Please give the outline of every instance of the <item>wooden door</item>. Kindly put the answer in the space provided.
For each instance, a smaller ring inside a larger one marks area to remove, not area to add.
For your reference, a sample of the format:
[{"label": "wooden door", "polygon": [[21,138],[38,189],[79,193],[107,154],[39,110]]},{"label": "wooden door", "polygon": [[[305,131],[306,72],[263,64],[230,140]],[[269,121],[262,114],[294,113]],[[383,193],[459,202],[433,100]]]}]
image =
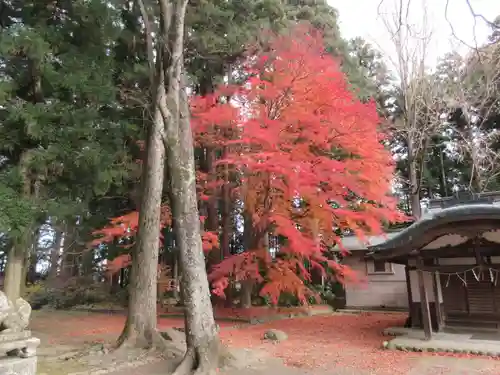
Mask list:
[{"label": "wooden door", "polygon": [[463,282],[454,275],[450,277],[447,275],[441,275],[441,287],[442,291],[444,312],[445,316],[453,315],[457,314],[459,315],[468,314],[467,296],[467,292]]},{"label": "wooden door", "polygon": [[445,319],[446,325],[481,326],[495,328],[500,322],[500,285],[496,286],[491,282],[490,278],[485,275],[478,281],[474,278],[468,277],[466,281],[466,285],[455,275],[451,276],[448,282],[448,276],[442,275],[441,281]]},{"label": "wooden door", "polygon": [[495,287],[490,280],[483,279],[479,281],[472,279],[467,284],[467,292],[469,313],[470,315],[487,316],[493,316],[498,314],[495,304]]}]

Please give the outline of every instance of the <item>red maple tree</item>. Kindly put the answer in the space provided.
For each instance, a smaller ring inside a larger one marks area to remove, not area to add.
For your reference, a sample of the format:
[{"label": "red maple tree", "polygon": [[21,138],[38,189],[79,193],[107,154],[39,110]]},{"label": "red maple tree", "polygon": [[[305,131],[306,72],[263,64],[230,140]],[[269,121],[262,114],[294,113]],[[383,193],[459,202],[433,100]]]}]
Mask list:
[{"label": "red maple tree", "polygon": [[[287,35],[272,37],[265,51],[250,54],[244,71],[248,77],[239,88],[223,86],[211,96],[195,99],[193,103],[193,127],[199,143],[217,145],[225,148],[225,155],[218,163],[227,165],[239,177],[239,185],[233,189],[233,196],[243,202],[245,227],[247,238],[245,252],[226,258],[212,270],[209,276],[214,285],[214,293],[223,295],[229,279],[248,280],[264,284],[259,294],[269,296],[274,303],[283,291],[294,293],[304,302],[311,293],[303,281],[310,280],[312,268],[324,273],[326,268],[333,270],[339,282],[355,274],[326,255],[339,240],[338,232],[348,228],[361,238],[370,233],[381,233],[382,222],[400,219],[393,199],[388,195],[393,171],[393,162],[390,152],[382,145],[385,135],[381,131],[375,103],[362,103],[352,94],[337,61],[326,52],[320,34],[310,27],[298,26]],[[269,234],[281,238],[278,256],[272,257],[266,240]],[[214,179],[204,175],[203,181],[220,181],[219,175]],[[232,100],[223,100],[229,91]]]},{"label": "red maple tree", "polygon": [[[120,246],[126,249],[130,249],[135,243],[134,239],[137,234],[138,227],[139,211],[132,211],[124,215],[110,219],[109,224],[101,229],[95,230],[92,234],[97,237],[88,245],[91,247],[95,247],[105,243],[110,243],[116,240],[130,239]],[[114,274],[122,269],[130,266],[132,259],[129,253],[125,253],[107,261],[106,268],[108,274]],[[205,252],[211,251],[219,246],[217,234],[209,231],[202,232],[203,248]],[[171,225],[171,213],[168,205],[163,205],[161,212],[161,222],[160,220],[161,229]],[[159,242],[163,240],[160,234]],[[199,220],[203,220],[202,216]]]}]

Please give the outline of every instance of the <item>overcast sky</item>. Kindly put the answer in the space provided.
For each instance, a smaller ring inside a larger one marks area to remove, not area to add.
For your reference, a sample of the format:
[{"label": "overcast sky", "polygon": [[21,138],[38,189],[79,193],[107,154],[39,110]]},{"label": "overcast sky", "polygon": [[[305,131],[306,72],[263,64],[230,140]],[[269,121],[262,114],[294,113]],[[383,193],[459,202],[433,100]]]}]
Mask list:
[{"label": "overcast sky", "polygon": [[[477,18],[475,23],[467,4],[467,0],[449,0],[447,17],[445,18],[446,0],[411,0],[411,12],[410,21],[415,24],[422,25],[423,15],[422,9],[427,9],[428,24],[432,31],[433,42],[427,55],[427,64],[431,66],[435,64],[438,57],[453,49],[465,52],[468,48],[456,39],[458,38],[470,45],[479,45],[485,42],[491,30],[483,20]],[[338,10],[340,18],[340,26],[343,37],[350,38],[360,36],[376,46],[385,53],[394,56],[393,48],[382,18],[377,10],[380,0],[329,0],[330,4]],[[500,14],[500,0],[469,0],[476,13],[484,15],[488,19],[492,21]],[[400,0],[383,0],[380,13],[391,16],[394,12],[394,6]],[[453,37],[452,26],[455,32],[456,37]],[[405,4],[410,0],[402,0]]]}]

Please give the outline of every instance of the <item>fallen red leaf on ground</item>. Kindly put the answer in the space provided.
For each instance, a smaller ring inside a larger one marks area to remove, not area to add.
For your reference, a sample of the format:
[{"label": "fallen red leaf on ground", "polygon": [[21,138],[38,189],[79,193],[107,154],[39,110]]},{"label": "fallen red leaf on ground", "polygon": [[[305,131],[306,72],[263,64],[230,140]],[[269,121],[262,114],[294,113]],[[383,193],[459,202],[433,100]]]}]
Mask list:
[{"label": "fallen red leaf on ground", "polygon": [[[236,328],[232,322],[220,322],[221,329],[220,333],[222,341],[231,347],[240,348],[259,349],[284,360],[286,365],[320,371],[331,371],[336,368],[348,370],[357,375],[407,375],[414,367],[416,360],[427,357],[473,358],[478,356],[443,353],[410,353],[398,351],[382,350],[382,342],[391,339],[382,335],[384,329],[391,326],[402,326],[407,314],[364,313],[360,315],[329,315],[279,320],[257,325],[244,325]],[[35,314],[31,327],[35,335],[43,336],[42,344],[75,344],[93,341],[114,341],[121,332],[125,319],[125,315],[87,314],[68,314],[61,311],[39,314]],[[277,344],[263,340],[264,332],[271,328],[281,330],[288,334],[288,339]],[[183,327],[183,318],[159,318],[159,328],[176,327]],[[492,358],[489,368],[475,373],[485,375],[500,375],[500,361]],[[432,374],[453,374],[447,367],[439,366]]]}]

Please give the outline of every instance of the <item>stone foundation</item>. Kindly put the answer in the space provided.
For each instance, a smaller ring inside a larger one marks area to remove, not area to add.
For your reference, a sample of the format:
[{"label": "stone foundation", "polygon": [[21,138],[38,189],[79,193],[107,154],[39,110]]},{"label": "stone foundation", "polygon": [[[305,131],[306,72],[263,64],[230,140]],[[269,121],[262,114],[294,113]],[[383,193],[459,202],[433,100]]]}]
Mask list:
[{"label": "stone foundation", "polygon": [[36,375],[37,364],[37,360],[36,356],[32,356],[34,357],[22,358],[11,357],[5,358],[0,358],[0,374],[5,375]]},{"label": "stone foundation", "polygon": [[0,332],[0,375],[35,375],[37,364],[36,350],[40,342],[40,340],[31,336],[31,331],[23,331],[21,332]]},{"label": "stone foundation", "polygon": [[[451,333],[441,332],[433,334],[431,340],[425,340],[425,335],[422,329],[416,329],[397,327],[393,327],[384,330],[384,335],[396,337],[384,342],[382,346],[386,349],[419,352],[426,352],[455,353],[477,355],[482,355],[494,357],[500,357],[500,342],[495,340],[479,340],[475,338],[473,333]],[[492,338],[495,338],[495,334],[490,334]]]}]

